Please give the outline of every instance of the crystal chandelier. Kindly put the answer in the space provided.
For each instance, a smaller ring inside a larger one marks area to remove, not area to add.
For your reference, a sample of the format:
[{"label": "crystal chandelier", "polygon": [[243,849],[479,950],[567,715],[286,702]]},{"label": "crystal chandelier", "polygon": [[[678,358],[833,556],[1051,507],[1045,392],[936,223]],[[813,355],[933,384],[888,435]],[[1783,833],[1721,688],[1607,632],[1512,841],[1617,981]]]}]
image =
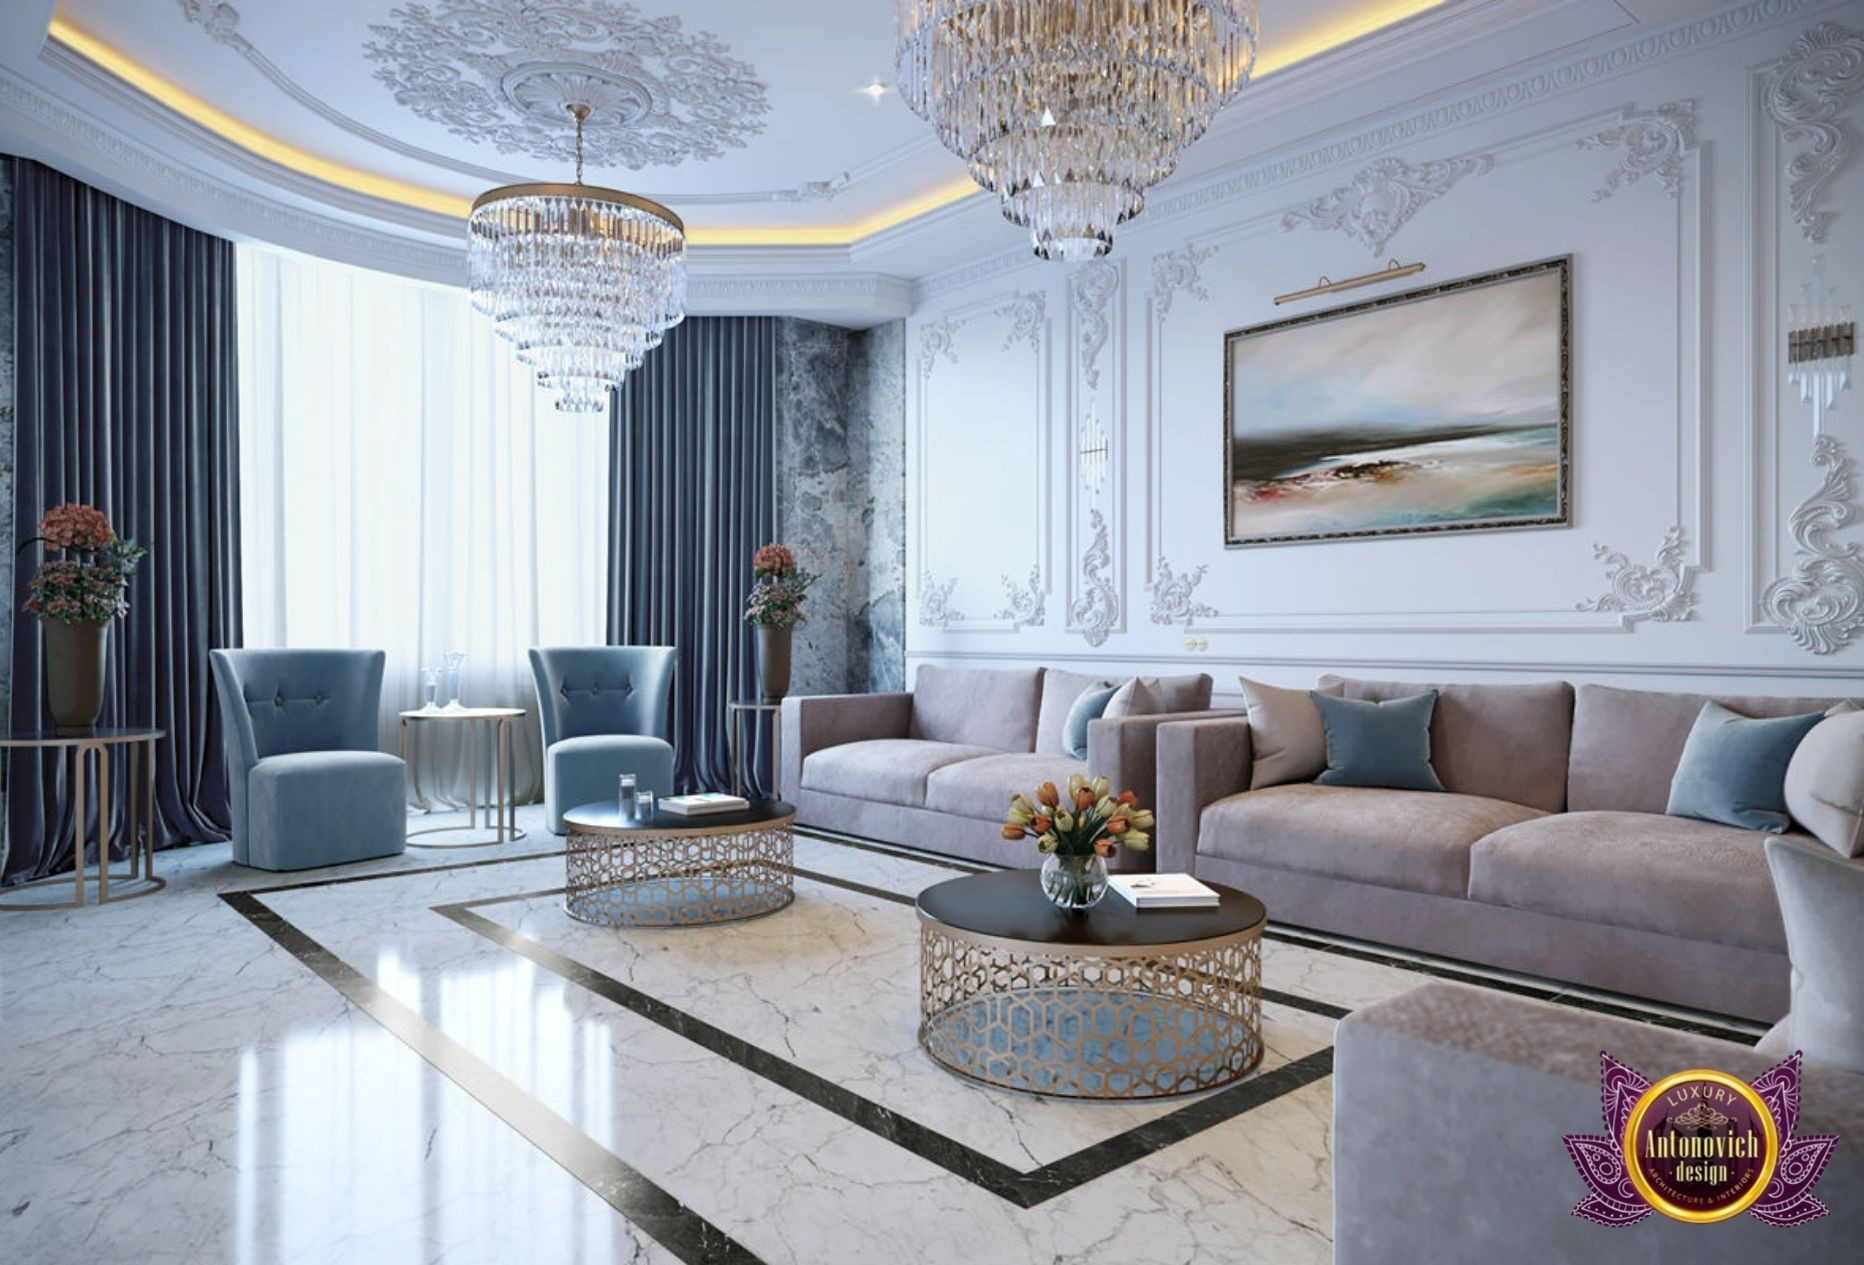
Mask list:
[{"label": "crystal chandelier", "polygon": [[999,196],[1005,218],[1032,231],[1035,253],[1044,259],[1085,260],[1108,253],[1114,226],[1140,213],[1146,190],[1172,174],[1179,152],[1204,133],[1216,113],[1245,83],[1254,64],[1259,27],[1255,0],[896,0],[897,76],[901,97],[933,126],[942,144],[967,162],[974,180]]},{"label": "crystal chandelier", "polygon": [[595,412],[606,409],[609,388],[617,386],[683,317],[686,286],[684,226],[677,215],[647,198],[582,183],[584,125],[590,107],[575,103],[568,108],[576,123],[576,175],[574,184],[528,183],[494,188],[475,199],[468,221],[469,289],[474,309],[491,317],[498,334],[515,345],[518,361],[534,368],[539,385],[558,392],[558,411]]}]

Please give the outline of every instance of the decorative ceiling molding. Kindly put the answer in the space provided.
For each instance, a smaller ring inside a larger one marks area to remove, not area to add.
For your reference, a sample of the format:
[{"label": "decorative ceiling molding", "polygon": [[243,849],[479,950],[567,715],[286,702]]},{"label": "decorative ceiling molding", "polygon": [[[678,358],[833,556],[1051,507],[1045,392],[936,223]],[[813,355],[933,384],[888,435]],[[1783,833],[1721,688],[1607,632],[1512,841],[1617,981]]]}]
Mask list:
[{"label": "decorative ceiling molding", "polygon": [[1080,322],[1077,334],[1077,344],[1083,380],[1090,389],[1098,389],[1100,378],[1098,359],[1109,338],[1111,328],[1108,307],[1120,284],[1120,268],[1104,260],[1095,260],[1075,270],[1068,278],[1069,305]]},{"label": "decorative ceiling molding", "polygon": [[1656,175],[1671,198],[1681,197],[1684,159],[1696,151],[1695,129],[1697,104],[1694,98],[1662,104],[1652,110],[1640,112],[1626,109],[1619,124],[1578,140],[1580,149],[1618,149],[1619,162],[1591,197],[1596,202],[1611,197],[1623,185],[1635,184],[1646,175]]},{"label": "decorative ceiling molding", "polygon": [[[417,162],[448,170],[496,185],[521,182],[538,175],[480,165],[413,144],[372,127],[325,102],[288,75],[239,31],[240,14],[232,5],[211,0],[179,0],[184,19],[200,28],[209,38],[240,55],[280,91],[328,123],[364,141]],[[644,195],[663,202],[677,201],[685,205],[730,205],[734,204],[831,201],[845,191],[851,182],[850,172],[843,172],[830,179],[811,181],[789,189],[676,195],[651,191]],[[603,119],[592,117],[589,127],[591,136],[603,125]]]},{"label": "decorative ceiling molding", "polygon": [[1045,624],[1046,604],[1040,563],[1032,565],[1026,585],[1019,585],[1006,574],[1000,577],[1006,593],[1007,606],[995,614],[996,619],[1010,621],[1012,632],[1027,627],[1039,627]]},{"label": "decorative ceiling molding", "polygon": [[1580,611],[1621,613],[1627,626],[1640,621],[1672,622],[1692,620],[1696,598],[1693,588],[1698,566],[1683,562],[1684,530],[1679,525],[1668,528],[1651,566],[1632,562],[1626,554],[1602,545],[1594,545],[1594,559],[1605,563],[1608,591],[1599,597],[1578,602],[1575,609]]},{"label": "decorative ceiling molding", "polygon": [[1414,163],[1395,157],[1381,158],[1354,174],[1350,183],[1285,212],[1280,221],[1283,232],[1304,226],[1312,229],[1338,231],[1367,247],[1374,256],[1382,254],[1388,241],[1423,207],[1443,196],[1465,177],[1484,174],[1493,168],[1494,158],[1486,154]]},{"label": "decorative ceiling molding", "polygon": [[1008,351],[1015,343],[1026,341],[1032,350],[1039,352],[1042,346],[1043,328],[1046,318],[1046,294],[1042,290],[1015,293],[1009,302],[994,309],[996,315],[1010,317],[1011,326],[1002,343],[1002,350]]},{"label": "decorative ceiling molding", "polygon": [[1201,564],[1181,575],[1175,573],[1167,559],[1160,555],[1154,571],[1154,580],[1146,586],[1151,598],[1149,617],[1152,624],[1164,626],[1177,625],[1189,630],[1194,619],[1201,617],[1218,617],[1220,611],[1195,599],[1195,591],[1207,573],[1207,564]]},{"label": "decorative ceiling molding", "polygon": [[1788,521],[1799,561],[1793,571],[1770,584],[1760,600],[1767,621],[1789,632],[1801,648],[1818,655],[1834,654],[1864,630],[1864,552],[1857,543],[1835,545],[1830,536],[1857,518],[1859,509],[1852,501],[1855,490],[1853,461],[1829,433],[1815,440],[1811,461],[1826,473],[1820,487],[1794,510]]},{"label": "decorative ceiling molding", "polygon": [[1788,161],[1789,197],[1794,219],[1809,242],[1823,242],[1835,213],[1815,208],[1820,193],[1847,160],[1852,148],[1852,134],[1839,117],[1864,88],[1864,34],[1826,21],[1796,39],[1789,54],[1770,71],[1763,87],[1763,105],[1785,144],[1803,143],[1807,146]]},{"label": "decorative ceiling molding", "polygon": [[1202,265],[1218,251],[1216,246],[1201,247],[1188,242],[1177,250],[1162,252],[1153,257],[1151,265],[1153,284],[1150,294],[1154,319],[1162,324],[1169,314],[1175,295],[1183,290],[1199,301],[1208,301],[1209,295],[1202,285],[1200,273]]},{"label": "decorative ceiling molding", "polygon": [[1088,645],[1098,647],[1106,641],[1120,620],[1121,602],[1110,576],[1112,561],[1108,524],[1101,510],[1094,508],[1089,511],[1090,542],[1081,559],[1081,572],[1086,590],[1071,603],[1068,611],[1071,629],[1082,634]]},{"label": "decorative ceiling molding", "polygon": [[708,31],[684,32],[679,17],[648,18],[628,0],[584,0],[578,5],[532,3],[528,0],[438,0],[394,8],[387,23],[372,25],[363,50],[398,103],[465,140],[537,161],[567,165],[575,160],[574,128],[565,124],[568,104],[581,103],[593,107],[584,145],[591,165],[642,168],[718,157],[762,131],[769,107],[765,87],[750,64],[731,56],[727,43]]}]

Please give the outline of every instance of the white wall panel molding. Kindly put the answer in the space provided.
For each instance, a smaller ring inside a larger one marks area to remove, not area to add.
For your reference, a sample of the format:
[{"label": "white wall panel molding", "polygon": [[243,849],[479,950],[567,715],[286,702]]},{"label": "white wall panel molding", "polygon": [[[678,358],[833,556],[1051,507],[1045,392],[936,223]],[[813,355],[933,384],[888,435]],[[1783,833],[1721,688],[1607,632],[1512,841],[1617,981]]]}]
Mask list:
[{"label": "white wall panel molding", "polygon": [[[1096,260],[1067,273],[1070,362],[1067,414],[1075,424],[1065,429],[1074,449],[1068,456],[1066,547],[1071,560],[1067,586],[1067,629],[1097,647],[1115,632],[1125,631],[1125,404],[1125,261]],[[1087,456],[1100,449],[1105,456]]]},{"label": "white wall panel molding", "polygon": [[1812,463],[1825,473],[1819,488],[1793,511],[1789,524],[1797,561],[1792,571],[1773,581],[1762,595],[1761,608],[1768,621],[1789,633],[1800,648],[1817,655],[1829,655],[1843,648],[1864,629],[1864,547],[1856,542],[1838,542],[1832,537],[1859,517],[1859,507],[1852,501],[1856,491],[1854,463],[1830,434],[1819,437],[1813,445]]},{"label": "white wall panel molding", "polygon": [[1834,213],[1819,207],[1821,194],[1851,156],[1856,139],[1844,116],[1848,107],[1864,90],[1864,33],[1832,22],[1822,22],[1795,41],[1789,54],[1767,73],[1762,102],[1784,145],[1797,146],[1786,167],[1792,216],[1808,242],[1824,242]]},{"label": "white wall panel molding", "polygon": [[1626,108],[1619,122],[1610,127],[1579,139],[1580,148],[1616,151],[1617,162],[1591,196],[1599,202],[1653,174],[1671,198],[1681,197],[1684,160],[1696,150],[1695,134],[1697,101],[1692,98],[1663,104],[1645,112]]},{"label": "white wall panel molding", "polygon": [[1696,600],[1693,584],[1698,568],[1684,561],[1683,528],[1674,526],[1668,529],[1651,565],[1633,562],[1626,554],[1601,544],[1594,546],[1594,557],[1605,564],[1606,593],[1577,603],[1578,610],[1620,612],[1626,624],[1643,621],[1672,622],[1692,619]]}]

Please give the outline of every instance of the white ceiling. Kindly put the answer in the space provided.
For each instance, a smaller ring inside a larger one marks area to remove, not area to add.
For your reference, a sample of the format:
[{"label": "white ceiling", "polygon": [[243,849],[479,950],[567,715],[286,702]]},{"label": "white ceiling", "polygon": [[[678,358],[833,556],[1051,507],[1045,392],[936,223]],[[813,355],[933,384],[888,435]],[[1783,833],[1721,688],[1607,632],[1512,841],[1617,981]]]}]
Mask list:
[{"label": "white ceiling", "polygon": [[[587,178],[667,201],[696,233],[695,268],[917,277],[959,259],[1015,246],[1020,239],[982,196],[943,206],[965,185],[963,169],[890,91],[875,99],[858,89],[891,80],[892,4],[885,0],[324,0],[58,0],[55,17],[265,139],[258,149],[186,108],[178,113],[47,35],[55,0],[7,0],[0,8],[0,148],[37,156],[203,226],[418,274],[445,275],[460,231],[452,208],[497,182],[568,177],[570,122],[555,123],[561,98],[594,96]],[[1714,6],[1706,0],[1261,0],[1265,69],[1185,158],[1180,178],[1196,176],[1623,26]],[[379,196],[383,179],[427,197]]]}]

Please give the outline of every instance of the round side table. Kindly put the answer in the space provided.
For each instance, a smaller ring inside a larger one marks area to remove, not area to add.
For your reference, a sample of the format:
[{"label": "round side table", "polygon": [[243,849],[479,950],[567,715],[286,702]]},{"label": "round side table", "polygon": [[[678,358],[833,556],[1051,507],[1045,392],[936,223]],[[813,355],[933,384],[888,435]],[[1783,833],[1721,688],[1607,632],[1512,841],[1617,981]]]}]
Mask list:
[{"label": "round side table", "polygon": [[1102,1099],[1166,1097],[1208,1090],[1238,1080],[1258,1067],[1263,1053],[1260,1026],[1260,940],[1267,916],[1260,900],[1214,883],[1221,903],[1213,908],[1136,911],[1115,893],[1084,913],[1065,913],[1047,900],[1032,869],[955,878],[923,890],[916,901],[921,933],[921,1045],[933,1059],[953,1072],[995,1086],[1056,1097]]},{"label": "round side table", "polygon": [[[25,731],[0,735],[0,751],[19,747],[71,752],[74,801],[74,899],[44,904],[10,899],[12,894],[67,882],[62,874],[6,888],[7,900],[0,901],[0,910],[58,910],[84,907],[88,816],[86,755],[95,754],[95,780],[99,827],[97,872],[98,904],[118,902],[150,894],[163,888],[166,881],[154,875],[154,777],[157,742],[166,732],[156,728],[100,728],[72,735],[53,731]],[[125,825],[129,852],[129,871],[112,874],[109,867],[109,840],[114,782],[111,764],[113,751],[121,750],[127,757]],[[140,884],[135,890],[111,896],[111,879]],[[143,784],[139,795],[137,783],[139,773]]]},{"label": "round side table", "polygon": [[[408,831],[409,848],[468,848],[493,846],[525,837],[526,831],[516,828],[510,731],[512,722],[526,714],[522,708],[464,707],[429,710],[416,709],[401,711],[401,758],[410,765],[410,726],[419,729],[430,724],[457,724],[465,726],[463,739],[468,771],[468,825],[432,827]],[[491,804],[484,805],[486,824],[480,825],[480,774],[482,766],[480,739],[487,724],[492,725],[491,751],[496,794]],[[457,832],[476,832],[492,830],[491,839],[451,843],[414,843],[414,837]]]},{"label": "round side table", "polygon": [[650,819],[622,819],[617,802],[595,802],[566,812],[566,912],[581,921],[612,927],[709,925],[759,916],[780,910],[793,902],[793,807],[781,801],[753,801],[746,810],[690,817],[658,810]]}]

